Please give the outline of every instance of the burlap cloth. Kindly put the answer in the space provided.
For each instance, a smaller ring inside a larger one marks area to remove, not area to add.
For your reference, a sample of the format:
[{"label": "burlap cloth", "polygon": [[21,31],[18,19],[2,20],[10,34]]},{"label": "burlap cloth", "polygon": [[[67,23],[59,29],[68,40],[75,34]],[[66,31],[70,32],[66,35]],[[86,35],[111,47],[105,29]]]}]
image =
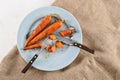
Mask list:
[{"label": "burlap cloth", "polygon": [[95,49],[95,55],[92,55],[87,52],[82,50],[76,60],[69,66],[61,70],[56,71],[52,72],[46,72],[38,70],[34,68],[30,68],[29,71],[28,70],[26,74],[21,73],[21,71],[26,64],[26,63],[21,57],[16,46],[14,47],[2,61],[0,64],[0,80],[120,80],[120,0],[57,0],[53,5],[61,7],[68,10],[69,11],[76,17],[80,24],[82,28],[83,36],[83,44],[84,44],[93,49]]}]

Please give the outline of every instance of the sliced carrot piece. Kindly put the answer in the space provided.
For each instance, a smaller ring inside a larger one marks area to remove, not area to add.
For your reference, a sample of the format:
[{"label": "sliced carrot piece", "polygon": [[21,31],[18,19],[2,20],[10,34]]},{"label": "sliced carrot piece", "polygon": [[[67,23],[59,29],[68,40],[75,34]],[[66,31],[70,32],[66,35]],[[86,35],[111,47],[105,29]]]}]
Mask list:
[{"label": "sliced carrot piece", "polygon": [[62,48],[63,46],[62,42],[58,41],[55,42],[57,43],[55,43],[58,48]]},{"label": "sliced carrot piece", "polygon": [[56,40],[56,36],[52,34],[48,36],[50,37],[49,38],[52,40]]},{"label": "sliced carrot piece", "polygon": [[48,44],[45,49],[49,52],[50,46]]},{"label": "sliced carrot piece", "polygon": [[64,30],[60,32],[59,32],[61,36],[66,37],[64,36],[68,36],[77,31],[74,30],[76,29],[67,29],[65,30]]},{"label": "sliced carrot piece", "polygon": [[56,50],[56,46],[51,46],[49,49],[50,52],[55,52]]}]

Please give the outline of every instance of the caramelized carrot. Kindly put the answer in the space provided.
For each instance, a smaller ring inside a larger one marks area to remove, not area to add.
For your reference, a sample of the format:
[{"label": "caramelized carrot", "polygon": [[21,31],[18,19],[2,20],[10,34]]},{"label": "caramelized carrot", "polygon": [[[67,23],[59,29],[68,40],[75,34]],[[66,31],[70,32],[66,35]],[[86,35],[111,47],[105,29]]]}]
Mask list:
[{"label": "caramelized carrot", "polygon": [[71,30],[72,29],[66,29],[68,30],[64,30],[60,32],[60,35],[64,37],[70,35],[75,32],[75,29]]},{"label": "caramelized carrot", "polygon": [[50,36],[49,34],[49,39],[54,40],[56,40],[56,36],[52,34]]},{"label": "caramelized carrot", "polygon": [[50,46],[49,45],[45,47],[47,48],[45,48],[49,53]]},{"label": "caramelized carrot", "polygon": [[49,16],[45,16],[39,24],[31,34],[28,38],[25,43],[25,46],[27,46],[30,41],[37,35],[50,23],[52,19],[51,16],[47,15]]},{"label": "caramelized carrot", "polygon": [[45,49],[49,52],[55,52],[56,50],[56,46],[50,46],[48,45]]},{"label": "caramelized carrot", "polygon": [[58,48],[62,48],[63,46],[63,45],[60,41],[56,41],[56,43],[55,43]]},{"label": "caramelized carrot", "polygon": [[55,52],[56,50],[56,46],[52,46],[47,50],[50,52]]},{"label": "caramelized carrot", "polygon": [[40,48],[42,46],[42,42],[38,42],[40,43],[36,43],[36,44],[24,47],[24,51],[25,50],[36,48]]},{"label": "caramelized carrot", "polygon": [[62,26],[62,22],[63,21],[59,20],[55,22],[43,31],[30,41],[28,44],[29,45],[35,44],[36,42],[42,39],[51,34],[57,30]]}]

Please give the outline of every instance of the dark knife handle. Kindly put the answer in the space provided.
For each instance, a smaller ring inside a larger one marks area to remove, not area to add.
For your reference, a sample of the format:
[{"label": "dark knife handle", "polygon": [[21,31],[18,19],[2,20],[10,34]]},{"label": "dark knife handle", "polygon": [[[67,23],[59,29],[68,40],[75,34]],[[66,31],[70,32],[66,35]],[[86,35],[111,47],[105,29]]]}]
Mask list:
[{"label": "dark knife handle", "polygon": [[27,73],[26,72],[31,66],[36,59],[37,59],[38,55],[36,53],[29,62],[24,68],[21,72],[23,73]]},{"label": "dark knife handle", "polygon": [[79,43],[75,43],[77,42],[73,43],[73,45],[80,48],[93,54],[94,54],[94,50],[91,49],[87,47],[86,46]]}]

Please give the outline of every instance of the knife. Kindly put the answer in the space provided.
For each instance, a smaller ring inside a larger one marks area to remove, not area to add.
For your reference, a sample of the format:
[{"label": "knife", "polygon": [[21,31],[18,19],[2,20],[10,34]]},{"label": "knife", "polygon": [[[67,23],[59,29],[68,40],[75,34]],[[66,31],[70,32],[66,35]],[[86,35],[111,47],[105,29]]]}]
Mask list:
[{"label": "knife", "polygon": [[44,41],[43,46],[41,48],[31,59],[21,72],[24,73],[28,72],[27,71],[31,66],[37,58],[40,53],[44,50],[48,43],[47,44],[48,39],[47,37]]},{"label": "knife", "polygon": [[62,42],[66,44],[80,48],[93,54],[94,54],[94,50],[91,49],[86,46],[75,41],[71,39],[65,38],[60,36],[56,36],[57,39]]}]

